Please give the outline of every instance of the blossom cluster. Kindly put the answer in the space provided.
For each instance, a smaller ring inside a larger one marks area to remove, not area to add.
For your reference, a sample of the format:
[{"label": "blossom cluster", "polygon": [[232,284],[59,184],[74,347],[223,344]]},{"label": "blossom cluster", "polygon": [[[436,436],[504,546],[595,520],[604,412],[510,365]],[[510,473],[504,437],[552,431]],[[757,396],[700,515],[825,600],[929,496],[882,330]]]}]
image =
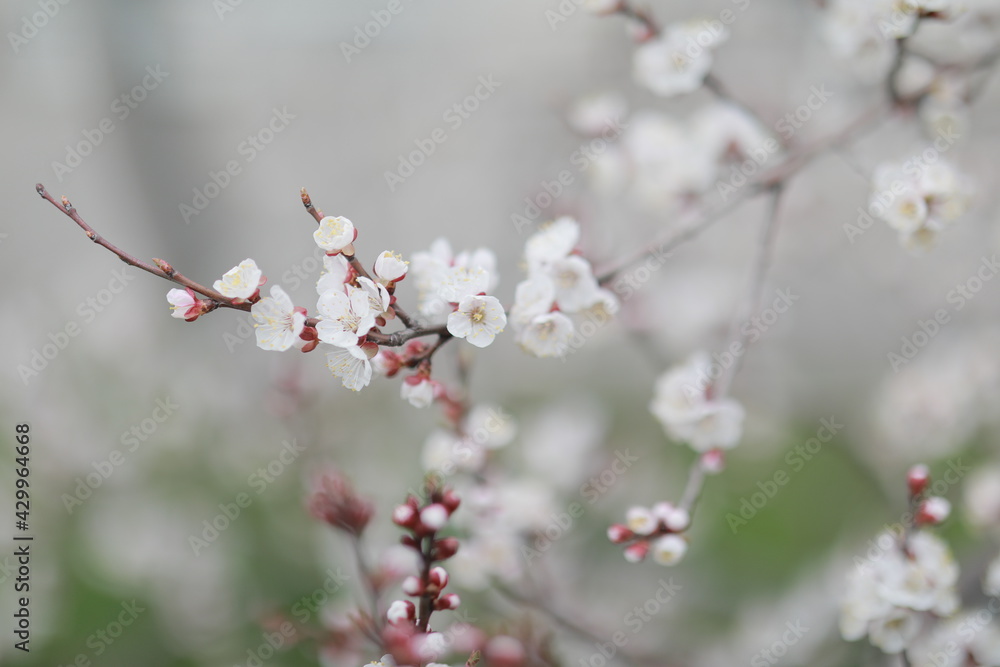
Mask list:
[{"label": "blossom cluster", "polygon": [[[625,195],[642,207],[652,210],[674,210],[715,189],[724,200],[783,152],[778,140],[748,111],[728,101],[715,101],[703,106],[688,119],[680,119],[658,111],[640,110],[628,117],[619,139],[595,155],[588,171],[591,186],[605,196]],[[572,113],[577,118],[599,114],[616,113],[603,98],[582,101]]]},{"label": "blossom cluster", "polygon": [[715,449],[731,449],[739,443],[742,435],[742,428],[745,412],[740,403],[731,398],[714,396],[712,380],[721,369],[704,353],[697,353],[682,364],[669,369],[657,379],[654,396],[649,406],[652,413],[660,422],[669,438],[688,444],[696,452],[706,452]]},{"label": "blossom cluster", "polygon": [[684,22],[669,25],[658,35],[641,44],[635,51],[633,63],[635,80],[658,96],[668,97],[691,92],[700,88],[713,63],[712,51],[729,38],[729,32],[721,22],[702,19],[695,19]]},{"label": "blossom cluster", "polygon": [[525,262],[529,276],[517,285],[514,304],[510,311],[510,320],[516,332],[516,340],[524,350],[538,357],[564,357],[571,349],[577,332],[571,315],[576,314],[603,325],[619,307],[614,293],[600,286],[591,266],[579,253],[580,229],[578,222],[568,217],[561,217],[535,233],[527,241],[525,247]]},{"label": "blossom cluster", "polygon": [[873,542],[865,559],[856,558],[856,566],[849,577],[840,620],[841,633],[846,640],[857,640],[867,635],[871,643],[887,653],[899,653],[908,649],[935,619],[953,616],[961,605],[956,589],[959,569],[946,543],[925,528],[944,522],[950,512],[950,504],[941,497],[927,495],[930,479],[929,469],[921,465],[910,468],[907,478],[912,510],[895,529],[882,532]]},{"label": "blossom cluster", "polygon": [[[328,369],[348,388],[358,391],[370,383],[375,367],[389,377],[404,367],[417,368],[417,373],[404,379],[400,396],[420,408],[441,397],[441,387],[430,379],[430,356],[434,350],[421,341],[412,341],[401,354],[382,349],[378,341],[385,342],[382,329],[399,314],[395,287],[409,275],[411,266],[401,255],[389,250],[379,253],[369,274],[354,256],[358,231],[348,217],[318,216],[318,226],[313,235],[315,243],[326,253],[323,260],[324,271],[315,284],[318,295],[315,317],[310,318],[306,308],[295,306],[290,296],[278,285],[271,286],[269,296],[261,297],[260,288],[266,281],[254,260],[248,258],[215,282],[214,289],[234,307],[249,303],[258,347],[280,352],[295,348],[308,353],[323,343],[333,349],[326,353]],[[419,311],[426,316],[447,320],[444,329],[408,330],[412,333],[431,333],[465,340],[479,348],[489,346],[506,325],[507,315],[499,300],[485,293],[496,286],[495,255],[486,249],[454,255],[446,239],[435,240],[429,252],[414,254],[412,270],[419,293]],[[167,297],[176,318],[192,321],[219,306],[219,301],[199,298],[191,287],[170,290]]]},{"label": "blossom cluster", "polygon": [[971,189],[967,178],[950,164],[940,159],[927,165],[910,160],[900,163],[884,163],[876,169],[873,178],[873,188],[869,208],[899,233],[900,240],[905,247],[916,250],[925,249],[932,246],[942,231],[965,212],[969,204]]},{"label": "blossom cluster", "polygon": [[[651,555],[654,562],[666,566],[676,565],[685,557],[688,547],[688,539],[684,532],[690,527],[692,520],[690,510],[682,503],[677,504],[662,500],[649,507],[636,505],[627,509],[624,524],[613,524],[606,530],[610,543],[624,545],[623,555],[629,563],[641,562]],[[718,474],[725,466],[724,454],[718,449],[701,454],[696,464],[702,474]]]},{"label": "blossom cluster", "polygon": [[949,0],[836,0],[828,5],[824,30],[827,41],[836,55],[850,62],[855,68],[858,74],[872,81],[883,78],[891,67],[896,54],[896,41],[913,35],[921,19],[953,19],[961,10],[960,3]]}]

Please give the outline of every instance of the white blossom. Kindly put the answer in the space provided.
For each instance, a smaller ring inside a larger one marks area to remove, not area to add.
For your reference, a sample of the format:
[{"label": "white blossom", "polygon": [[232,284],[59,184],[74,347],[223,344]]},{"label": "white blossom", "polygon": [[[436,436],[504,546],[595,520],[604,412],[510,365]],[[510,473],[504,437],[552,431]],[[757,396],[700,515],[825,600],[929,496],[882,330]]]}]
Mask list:
[{"label": "white blossom", "polygon": [[959,604],[956,589],[959,570],[946,544],[928,531],[917,531],[908,536],[905,555],[895,536],[887,532],[880,534],[873,542],[879,549],[865,561],[859,561],[849,577],[841,615],[841,634],[848,640],[860,639],[867,634],[872,644],[889,653],[899,653],[911,644],[920,630],[919,612],[928,612],[945,617],[955,613]]},{"label": "white blossom", "polygon": [[477,347],[485,347],[492,343],[496,335],[502,332],[507,322],[506,316],[500,303],[494,296],[466,296],[459,302],[457,310],[448,316],[447,331],[457,338],[463,338]]},{"label": "white blossom", "polygon": [[426,378],[416,376],[412,376],[404,381],[400,386],[400,394],[402,399],[407,401],[413,406],[419,408],[424,408],[429,406],[434,401],[436,390],[434,382]]},{"label": "white blossom", "polygon": [[578,255],[574,255],[553,261],[546,270],[556,289],[555,300],[561,310],[568,312],[576,312],[593,304],[598,298],[599,287],[589,262]]},{"label": "white blossom", "polygon": [[742,435],[744,411],[740,403],[728,398],[709,398],[708,393],[711,383],[711,360],[706,354],[696,354],[685,363],[667,370],[657,381],[653,399],[650,404],[650,410],[661,423],[668,436],[691,446],[695,451],[704,452],[714,448],[728,449],[737,445]]},{"label": "white blossom", "polygon": [[353,243],[358,233],[353,224],[348,218],[339,216],[326,216],[319,222],[319,226],[314,232],[313,237],[318,246],[329,253],[335,254],[341,252]]},{"label": "white blossom", "polygon": [[262,273],[253,260],[248,258],[224,274],[221,280],[214,281],[214,289],[227,297],[235,299],[248,299],[259,289]]},{"label": "white blossom", "polygon": [[568,353],[570,340],[575,330],[572,321],[565,315],[559,312],[553,312],[535,317],[518,335],[518,342],[522,348],[538,357],[562,357]]},{"label": "white blossom", "polygon": [[368,293],[361,289],[348,285],[347,292],[332,290],[321,295],[318,304],[318,310],[322,316],[316,327],[318,336],[321,341],[343,347],[356,346],[360,338],[374,327],[376,313],[372,312]]},{"label": "white blossom", "polygon": [[383,315],[390,308],[391,298],[386,287],[382,284],[374,282],[368,278],[362,276],[357,279],[359,287],[367,295],[369,302],[369,308],[371,313],[377,316]]},{"label": "white blossom", "polygon": [[637,82],[663,98],[694,91],[701,86],[712,65],[712,49],[728,38],[728,31],[718,22],[697,20],[667,26],[662,35],[641,45],[636,49],[633,60],[634,74]]},{"label": "white blossom", "polygon": [[528,266],[529,274],[545,268],[553,262],[567,257],[574,249],[579,242],[580,236],[579,224],[573,219],[569,217],[562,217],[546,225],[529,237],[525,244],[525,258]]},{"label": "white blossom", "polygon": [[368,385],[372,376],[372,368],[368,354],[359,346],[344,347],[335,351],[327,353],[327,366],[332,373],[342,380],[343,386],[354,391],[358,391]]},{"label": "white blossom", "polygon": [[172,289],[168,291],[167,299],[171,306],[171,316],[180,319],[186,319],[198,315],[200,311],[197,298],[190,289]]},{"label": "white blossom", "polygon": [[386,284],[401,280],[406,274],[408,270],[408,262],[404,261],[400,255],[387,250],[381,253],[377,258],[374,265],[374,271],[379,280]]},{"label": "white blossom", "polygon": [[346,259],[339,254],[334,256],[328,255],[323,256],[324,271],[318,280],[316,285],[317,293],[320,295],[332,290],[339,291],[344,291],[344,284],[347,279],[349,266]]},{"label": "white blossom", "polygon": [[687,541],[679,535],[675,534],[669,534],[658,538],[652,542],[650,552],[654,561],[661,565],[670,566],[677,564],[682,560],[687,551],[688,545]]},{"label": "white blossom", "polygon": [[517,284],[515,292],[515,301],[510,312],[510,319],[517,331],[530,324],[532,320],[551,311],[555,298],[556,291],[555,286],[551,279],[545,275],[536,275]]},{"label": "white blossom", "polygon": [[274,285],[270,289],[270,296],[261,299],[251,307],[251,313],[254,320],[255,333],[258,347],[265,350],[285,351],[294,345],[304,327],[306,316],[300,309],[296,309],[291,299],[280,286]]}]

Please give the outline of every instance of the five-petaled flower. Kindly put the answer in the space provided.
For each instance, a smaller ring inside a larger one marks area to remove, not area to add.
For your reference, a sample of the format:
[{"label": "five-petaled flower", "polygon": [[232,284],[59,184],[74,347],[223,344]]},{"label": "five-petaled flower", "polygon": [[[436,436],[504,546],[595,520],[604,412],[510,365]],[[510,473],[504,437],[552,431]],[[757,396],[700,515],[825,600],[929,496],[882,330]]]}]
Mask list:
[{"label": "five-petaled flower", "polygon": [[254,260],[248,258],[224,274],[221,280],[214,281],[214,289],[227,297],[239,300],[246,300],[252,297],[257,291],[261,283],[262,272],[257,266]]},{"label": "five-petaled flower", "polygon": [[170,289],[167,295],[167,300],[171,305],[172,317],[188,321],[192,321],[202,314],[202,303],[190,287],[185,289]]},{"label": "five-petaled flower", "polygon": [[457,338],[464,338],[473,345],[482,348],[492,343],[496,335],[502,332],[506,322],[506,316],[500,302],[493,296],[479,295],[481,296],[466,296],[459,302],[457,310],[449,315],[447,322],[447,328],[450,333]]},{"label": "five-petaled flower", "polygon": [[342,252],[350,246],[357,237],[357,231],[352,223],[348,218],[340,216],[326,216],[319,222],[319,226],[312,235],[318,246],[325,250],[329,254],[334,255]]},{"label": "five-petaled flower", "polygon": [[258,347],[265,350],[285,351],[295,344],[304,327],[306,316],[303,309],[295,307],[291,299],[280,286],[274,285],[270,289],[270,296],[263,298],[251,307],[251,313],[255,322],[255,333]]},{"label": "five-petaled flower", "polygon": [[372,376],[372,368],[369,353],[373,356],[377,351],[377,346],[369,343],[363,346],[353,345],[327,353],[327,365],[331,372],[342,381],[343,386],[354,391],[358,391],[369,384]]},{"label": "five-petaled flower", "polygon": [[366,335],[375,325],[375,318],[378,313],[372,312],[368,291],[348,285],[346,293],[335,290],[324,293],[318,301],[318,309],[322,317],[316,327],[319,339],[324,342],[343,347],[357,346],[360,338]]},{"label": "five-petaled flower", "polygon": [[401,281],[405,276],[408,269],[408,262],[404,261],[400,255],[387,250],[382,252],[375,261],[374,267],[374,271],[379,280],[386,284]]}]

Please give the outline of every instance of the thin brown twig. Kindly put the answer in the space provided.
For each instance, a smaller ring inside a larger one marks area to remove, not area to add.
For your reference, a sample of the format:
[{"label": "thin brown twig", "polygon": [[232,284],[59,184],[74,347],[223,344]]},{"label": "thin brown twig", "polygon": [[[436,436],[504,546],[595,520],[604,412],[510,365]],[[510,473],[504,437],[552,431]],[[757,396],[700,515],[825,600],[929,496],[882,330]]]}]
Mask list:
[{"label": "thin brown twig", "polygon": [[[766,276],[772,261],[776,244],[779,206],[782,192],[782,186],[776,185],[771,188],[771,199],[758,246],[756,260],[748,283],[749,287],[744,302],[744,307],[739,309],[732,321],[726,349],[732,351],[734,360],[712,387],[713,396],[720,398],[726,395],[735,376],[739,370],[746,352],[748,336],[743,325],[747,318],[760,308]],[[733,349],[740,350],[738,355]]]},{"label": "thin brown twig", "polygon": [[649,34],[650,38],[659,35],[660,29],[652,14],[651,10],[644,8],[639,8],[626,0],[622,0],[616,11],[618,13],[641,24]]},{"label": "thin brown twig", "polygon": [[53,196],[49,194],[43,184],[37,183],[36,190],[41,197],[49,202],[83,229],[89,239],[113,253],[125,263],[145,271],[153,275],[175,283],[184,287],[190,288],[215,302],[217,306],[226,307],[246,311],[250,310],[251,304],[247,302],[234,303],[231,299],[214,290],[189,279],[176,271],[168,264],[160,260],[155,260],[161,268],[155,267],[138,259],[114,245],[96,232],[88,223],[84,221],[75,208],[65,196],[59,203]]},{"label": "thin brown twig", "polygon": [[864,113],[840,131],[833,135],[797,149],[779,164],[755,177],[728,201],[705,212],[700,220],[679,230],[670,229],[658,235],[639,249],[618,260],[598,273],[600,284],[607,284],[621,271],[654,253],[662,253],[672,250],[687,241],[694,239],[717,222],[726,214],[754,196],[784,182],[824,152],[852,142],[867,129],[874,129],[888,114],[884,106],[878,106]]},{"label": "thin brown twig", "polygon": [[[159,259],[154,260],[155,266],[138,259],[112,243],[96,232],[92,226],[84,220],[65,196],[58,202],[40,182],[36,187],[38,194],[75,222],[85,233],[90,240],[108,250],[126,264],[140,269],[160,278],[190,289],[207,298],[211,302],[206,312],[222,307],[249,312],[253,304],[248,301],[234,301],[215,290],[190,279],[178,272],[168,263]],[[439,342],[431,349],[436,352],[443,343],[452,337],[445,325],[424,328],[416,324],[398,308],[394,306],[396,313],[407,328],[394,333],[368,332],[367,339],[377,344],[393,347],[398,347],[415,338],[431,335],[439,335]],[[307,192],[302,189],[302,200],[307,210],[315,217],[322,220],[322,212],[313,205]],[[306,326],[315,327],[320,320],[316,317],[308,317],[305,322]],[[362,267],[361,274],[367,276]]]},{"label": "thin brown twig", "polygon": [[[524,595],[514,590],[501,582],[495,581],[492,588],[509,600],[542,613],[554,623],[585,641],[600,644],[606,640],[576,621],[553,609],[547,603]],[[616,657],[627,664],[633,665],[638,664],[623,652],[620,649]]]},{"label": "thin brown twig", "polygon": [[694,508],[699,498],[704,485],[705,477],[705,471],[701,463],[701,458],[697,457],[689,470],[687,482],[678,506],[689,513],[689,515],[693,515]]}]

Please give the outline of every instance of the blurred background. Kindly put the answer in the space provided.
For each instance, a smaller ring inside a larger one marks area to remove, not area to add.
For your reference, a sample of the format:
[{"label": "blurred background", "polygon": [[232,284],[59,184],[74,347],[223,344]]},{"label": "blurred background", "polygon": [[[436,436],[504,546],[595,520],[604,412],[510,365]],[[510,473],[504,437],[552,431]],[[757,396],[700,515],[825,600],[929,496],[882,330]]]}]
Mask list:
[{"label": "blurred background", "polygon": [[[398,398],[398,380],[376,380],[360,394],[344,390],[316,355],[268,354],[256,349],[244,314],[219,311],[190,324],[169,317],[165,283],[122,264],[34,192],[36,182],[69,199],[98,232],[141,259],[159,257],[206,285],[248,256],[311,311],[320,264],[298,190],[306,186],[320,209],[355,221],[362,260],[388,248],[409,257],[443,235],[456,249],[488,247],[497,253],[501,301],[512,301],[528,231],[512,221],[564,169],[574,179],[532,223],[567,213],[581,220],[587,257],[601,268],[676,222],[670,215],[622,198],[595,195],[572,157],[586,141],[567,120],[579,99],[612,90],[632,113],[651,109],[688,119],[712,99],[706,91],[666,102],[635,86],[631,72],[632,40],[622,19],[595,17],[571,2],[422,3],[410,0],[366,41],[359,37],[387,2],[17,1],[0,6],[2,138],[0,252],[4,291],[2,508],[2,664],[186,666],[319,664],[317,642],[307,639],[261,659],[265,621],[314,596],[338,567],[350,577],[305,616],[313,628],[349,609],[360,593],[347,544],[306,514],[304,500],[310,476],[328,464],[344,470],[378,507],[368,548],[376,554],[398,539],[387,514],[420,479],[423,443],[440,420],[436,410],[416,410]],[[630,642],[637,655],[662,656],[662,664],[745,665],[798,621],[810,629],[781,663],[820,665],[886,664],[876,649],[838,638],[836,596],[853,556],[906,509],[902,471],[921,459],[942,475],[957,459],[982,471],[997,460],[996,414],[1000,389],[1000,280],[986,281],[959,311],[948,297],[1000,249],[997,223],[998,89],[988,80],[966,120],[969,132],[947,154],[976,184],[971,208],[930,253],[914,257],[880,221],[851,242],[845,232],[870,194],[867,172],[922,145],[917,121],[885,123],[848,150],[821,156],[788,183],[766,296],[787,288],[799,298],[753,345],[731,391],[748,412],[746,435],[723,477],[710,479],[693,528],[690,556],[675,569],[627,564],[603,533],[630,505],[679,498],[692,453],[669,442],[647,408],[657,375],[698,349],[719,350],[745,286],[766,202],[753,198],[671,257],[624,305],[619,318],[564,361],[529,358],[506,336],[473,356],[470,390],[476,401],[501,406],[519,426],[505,457],[516,479],[533,447],[557,447],[531,475],[571,468],[581,484],[626,449],[640,461],[595,501],[533,568],[558,606],[608,638],[667,576],[684,587]],[[810,2],[652,2],[662,23],[731,10],[736,17],[712,71],[771,127],[806,102],[814,85],[834,94],[795,135],[796,142],[832,135],[882,100],[882,87],[860,82],[822,41],[822,10]],[[31,652],[13,649],[13,439],[15,423],[31,424]],[[595,647],[496,595],[459,587],[468,610],[494,632],[524,623],[553,628],[566,664],[585,664]],[[971,474],[945,491],[959,509],[946,531],[972,581],[995,550],[988,527],[998,516],[969,517],[961,510]],[[735,533],[726,518],[781,468],[792,481]],[[887,358],[942,308],[950,320],[896,373]],[[823,418],[844,425],[811,463],[793,471],[785,455],[818,433]],[[253,500],[207,547],[194,549],[190,540],[242,492]],[[385,176],[438,127],[447,136],[412,174],[391,187]],[[251,477],[295,441],[305,448],[258,493]],[[448,112],[480,87],[481,77],[499,85],[464,117]],[[581,498],[572,483],[550,500],[556,513]],[[112,642],[99,639],[128,610],[142,609]],[[457,345],[447,347],[435,375],[452,376]],[[976,492],[996,503],[996,478],[983,474]]]}]

